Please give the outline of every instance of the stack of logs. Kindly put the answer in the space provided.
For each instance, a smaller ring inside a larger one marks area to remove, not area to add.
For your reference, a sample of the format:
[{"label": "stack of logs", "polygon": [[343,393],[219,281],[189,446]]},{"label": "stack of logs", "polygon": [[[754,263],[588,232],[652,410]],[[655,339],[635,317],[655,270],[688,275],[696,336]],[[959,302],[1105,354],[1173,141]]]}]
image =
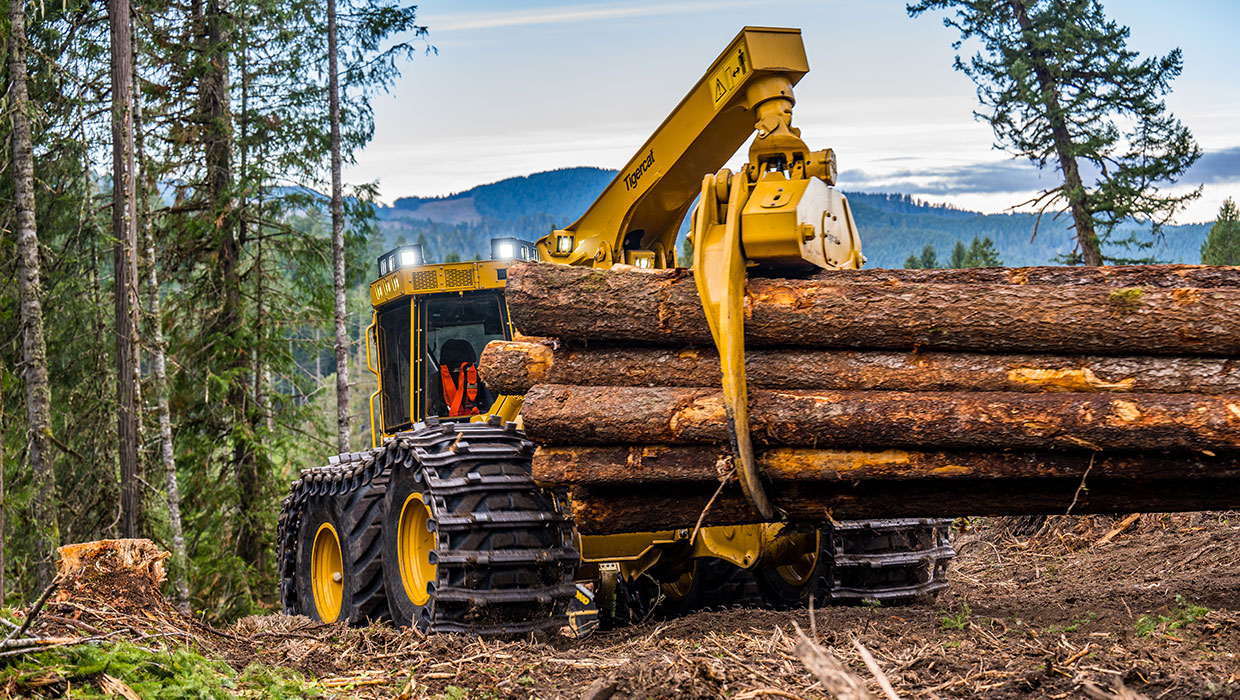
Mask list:
[{"label": "stack of logs", "polygon": [[[834,271],[799,279],[750,277],[744,302],[751,428],[758,462],[772,500],[794,521],[895,517],[1226,509],[1240,503],[1240,268],[1181,266],[1134,267]],[[534,459],[535,478],[550,487],[571,489],[574,516],[581,532],[600,533],[693,527],[731,465],[717,357],[690,270],[593,269],[523,263],[509,270],[507,297],[516,330],[541,339],[490,344],[480,361],[483,377],[492,391],[524,395],[523,421],[528,434],[539,446]],[[724,487],[705,515],[705,524],[749,523],[758,519],[734,482]]]}]

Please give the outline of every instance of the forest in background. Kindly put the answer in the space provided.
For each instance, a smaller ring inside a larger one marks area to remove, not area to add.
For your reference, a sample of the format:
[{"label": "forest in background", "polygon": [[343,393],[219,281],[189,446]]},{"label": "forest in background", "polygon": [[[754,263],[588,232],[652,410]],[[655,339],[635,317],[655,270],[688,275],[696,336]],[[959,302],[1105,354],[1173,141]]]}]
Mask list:
[{"label": "forest in background", "polygon": [[[491,237],[512,236],[534,240],[551,231],[571,224],[587,209],[617,171],[588,167],[561,169],[501,180],[443,197],[404,197],[376,210],[386,246],[423,242],[430,260],[443,260],[454,254],[466,259],[487,256]],[[1005,264],[1013,266],[1053,264],[1074,247],[1069,219],[1044,216],[1037,237],[1033,236],[1036,216],[1028,213],[986,214],[921,201],[908,194],[850,192],[844,187],[860,231],[868,267],[901,268],[908,256],[931,244],[946,261],[957,241],[967,244],[975,237],[990,237]],[[1197,263],[1210,223],[1165,226],[1161,241],[1149,253],[1162,262]],[[1120,235],[1137,227],[1130,223],[1120,226]]]},{"label": "forest in background", "polygon": [[[175,553],[173,514],[179,509],[188,561],[170,561],[174,581],[189,573],[186,606],[218,620],[271,609],[277,597],[273,552],[278,504],[298,470],[337,453],[334,425],[331,220],[326,201],[330,144],[327,24],[323,4],[312,0],[210,0],[181,4],[133,1],[131,41],[118,43],[110,4],[70,0],[52,3],[4,3],[1,73],[6,92],[0,139],[7,147],[0,159],[0,360],[0,462],[3,466],[3,592],[7,601],[29,600],[46,580],[55,544],[122,536],[135,517],[134,532]],[[370,96],[389,87],[403,64],[428,50],[412,9],[397,2],[339,2],[340,149],[346,161],[373,136]],[[345,197],[351,348],[354,359],[354,449],[369,444],[360,335],[370,316],[366,287],[377,254],[373,186],[358,186]],[[119,103],[132,114],[137,246],[123,251],[137,260],[127,290],[117,289],[120,244],[113,221],[114,111]],[[135,479],[123,479],[118,454],[118,354],[122,345],[137,348],[134,385],[140,395]],[[27,301],[41,300],[49,407],[46,430],[30,430],[27,412]],[[167,406],[176,481],[164,479],[160,416]],[[113,100],[116,71],[131,64],[132,100]],[[135,328],[125,331],[117,297],[136,300]],[[33,165],[33,193],[15,192],[23,168]],[[31,259],[18,261],[32,228],[39,238]],[[125,484],[131,484],[138,503],[122,509]],[[27,284],[36,259],[42,286]],[[25,95],[13,90],[24,72]]]}]

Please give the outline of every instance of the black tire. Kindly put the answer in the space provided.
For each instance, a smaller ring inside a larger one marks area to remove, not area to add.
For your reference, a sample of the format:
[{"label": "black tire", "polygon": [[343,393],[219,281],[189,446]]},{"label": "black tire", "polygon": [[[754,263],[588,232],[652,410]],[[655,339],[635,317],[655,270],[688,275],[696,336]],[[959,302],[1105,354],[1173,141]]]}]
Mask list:
[{"label": "black tire", "polygon": [[830,577],[828,573],[831,566],[830,552],[823,547],[831,541],[824,533],[815,533],[813,553],[806,552],[803,560],[791,565],[759,568],[752,572],[760,596],[766,606],[778,610],[796,609],[807,606],[812,595],[818,601],[820,588]]},{"label": "black tire", "polygon": [[382,528],[384,520],[384,499],[388,477],[382,473],[369,483],[347,494],[336,497],[340,510],[340,521],[344,528],[342,543],[347,564],[347,580],[351,583],[346,588],[346,600],[349,623],[359,625],[390,619],[383,569],[383,547]]},{"label": "black tire", "polygon": [[674,580],[664,581],[660,587],[660,599],[658,611],[661,616],[669,618],[682,616],[704,609],[725,609],[739,604],[743,590],[744,570],[727,561],[708,557],[693,559],[684,569],[665,576],[667,580],[675,576]]},{"label": "black tire", "polygon": [[432,523],[437,522],[439,514],[432,498],[419,479],[413,478],[421,473],[404,469],[398,469],[387,490],[384,509],[385,515],[382,539],[383,561],[388,562],[383,571],[385,586],[390,592],[387,598],[390,617],[399,626],[415,626],[424,631],[429,628],[433,613],[432,605],[434,581],[430,585],[431,599],[424,605],[416,605],[405,591],[399,568],[398,537],[398,524],[402,509],[409,497],[416,493],[421,495],[431,513]]},{"label": "black tire", "polygon": [[[383,538],[384,575],[391,618],[399,625],[413,625],[425,631],[497,635],[519,634],[567,625],[567,608],[576,591],[573,575],[578,560],[570,522],[561,515],[553,497],[533,484],[530,462],[534,447],[512,424],[502,425],[497,419],[490,423],[439,422],[431,419],[398,436],[401,453],[393,457],[385,499]],[[411,600],[401,579],[398,535],[400,513],[409,496],[418,493],[429,512],[429,527],[437,535],[430,560],[436,567],[428,601],[420,605]]]}]

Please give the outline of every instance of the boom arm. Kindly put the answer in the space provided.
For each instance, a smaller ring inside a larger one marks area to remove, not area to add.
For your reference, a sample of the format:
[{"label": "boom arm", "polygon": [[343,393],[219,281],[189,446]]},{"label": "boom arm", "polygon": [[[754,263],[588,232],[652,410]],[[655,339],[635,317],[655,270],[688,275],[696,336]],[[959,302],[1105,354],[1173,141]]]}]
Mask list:
[{"label": "boom arm", "polygon": [[[835,181],[835,160],[831,150],[810,151],[792,124],[793,86],[809,70],[798,29],[745,28],[578,221],[538,241],[541,260],[606,268],[618,263],[654,268],[676,266],[675,237],[695,195],[701,194],[692,229],[695,276],[702,305],[721,359],[722,388],[735,467],[749,503],[769,522],[780,515],[766,494],[756,467],[749,431],[745,370],[743,294],[749,265],[758,263],[768,268],[856,268],[864,262],[852,214],[843,195],[829,187]],[[746,168],[735,174],[719,169],[752,132],[756,131]]]},{"label": "boom arm", "polygon": [[[789,131],[790,108],[793,102],[792,88],[809,69],[799,29],[745,27],[578,221],[563,230],[556,231],[538,241],[540,257],[544,261],[606,268],[621,263],[661,268],[675,266],[675,238],[692,202],[701,190],[703,174],[716,172],[757,129],[762,136],[764,127],[772,138]],[[825,151],[816,154],[824,164],[830,158]],[[780,123],[781,110],[788,113]]]}]

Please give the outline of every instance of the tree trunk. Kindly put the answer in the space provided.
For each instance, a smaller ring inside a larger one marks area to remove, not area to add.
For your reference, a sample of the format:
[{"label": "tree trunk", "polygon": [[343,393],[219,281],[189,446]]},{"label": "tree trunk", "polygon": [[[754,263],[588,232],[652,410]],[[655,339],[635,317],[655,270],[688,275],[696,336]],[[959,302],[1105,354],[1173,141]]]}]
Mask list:
[{"label": "tree trunk", "polygon": [[1077,240],[1086,266],[1099,266],[1103,264],[1099,241],[1094,228],[1094,223],[1087,201],[1088,195],[1081,178],[1078,164],[1073,151],[1074,147],[1059,99],[1059,88],[1051,74],[1048,58],[1034,31],[1023,0],[1008,0],[1023,34],[1025,52],[1038,83],[1046,110],[1046,114],[1064,180],[1063,191],[1074,221]]},{"label": "tree trunk", "polygon": [[26,78],[26,39],[23,7],[25,2],[14,0],[9,5],[9,68],[12,129],[14,194],[19,302],[29,435],[29,463],[32,471],[34,538],[38,559],[35,567],[39,589],[46,587],[54,577],[53,555],[59,543],[56,488],[51,451],[50,394],[41,302],[40,264],[35,212],[32,139],[28,114],[30,110]]},{"label": "tree trunk", "polygon": [[[1240,453],[1231,452],[1209,455],[1199,452],[1107,452],[1038,450],[938,451],[879,449],[869,451],[779,447],[757,452],[756,461],[765,479],[772,483],[820,484],[880,481],[890,483],[917,480],[925,482],[950,482],[965,490],[983,483],[1019,479],[1034,480],[1075,479],[1078,483],[1087,473],[1090,479],[1133,480],[1169,479],[1240,479]],[[542,487],[557,488],[584,486],[603,488],[717,483],[720,465],[729,465],[731,452],[725,447],[650,445],[630,446],[546,446],[538,448],[533,461],[533,476]]]},{"label": "tree trunk", "polygon": [[208,197],[216,228],[219,286],[222,295],[217,323],[220,335],[230,340],[225,350],[224,367],[229,373],[229,388],[226,396],[225,419],[232,449],[232,469],[237,491],[237,553],[240,560],[260,570],[264,539],[261,529],[261,482],[253,446],[254,437],[247,421],[249,396],[248,355],[246,351],[240,258],[244,243],[239,236],[235,210],[232,162],[234,143],[229,95],[230,19],[222,0],[209,0],[206,4],[206,62],[210,67],[203,71],[200,90],[206,128],[204,139]]},{"label": "tree trunk", "polygon": [[[1070,393],[1038,394],[1007,392],[978,393],[869,391],[751,390],[749,400],[751,434],[756,444],[858,448],[910,447],[919,448],[1186,450],[1240,450],[1240,396],[1235,395]],[[525,396],[522,413],[527,434],[539,444],[727,444],[728,431],[722,392],[713,388],[594,387],[565,385],[539,385]]]},{"label": "tree trunk", "polygon": [[138,418],[136,387],[139,378],[136,354],[136,248],[135,175],[133,103],[133,53],[131,19],[129,0],[109,0],[108,7],[111,47],[112,142],[113,162],[113,207],[115,326],[117,401],[117,431],[121,486],[122,535],[127,538],[136,538],[139,518],[140,498],[138,476]]},{"label": "tree trunk", "polygon": [[[1076,514],[1224,510],[1235,508],[1240,481],[1233,478],[1127,480],[1086,478],[1084,489],[1080,478],[1063,479],[1003,479],[967,482],[923,480],[817,484],[775,484],[767,489],[774,503],[787,514],[789,522],[821,524],[835,520],[918,517],[948,517],[1066,513]],[[735,481],[706,509],[719,484],[682,484],[673,489],[576,487],[571,494],[572,515],[581,534],[608,534],[694,528],[704,509],[703,525],[730,525],[761,522],[763,518],[750,508]]]},{"label": "tree trunk", "polygon": [[134,129],[137,170],[142,187],[137,190],[138,216],[146,267],[147,301],[147,323],[151,357],[151,370],[157,413],[160,457],[165,489],[165,500],[172,537],[172,556],[175,573],[174,586],[175,592],[174,601],[179,611],[190,614],[189,590],[187,582],[188,560],[180,507],[179,481],[177,475],[171,429],[169,393],[166,372],[166,346],[162,331],[162,322],[157,265],[151,219],[147,204],[156,184],[149,179],[145,158],[141,91],[135,76],[134,103]]},{"label": "tree trunk", "polygon": [[[1234,356],[1240,353],[1240,288],[1140,288],[1114,289],[1085,285],[1050,287],[1023,285],[936,284],[839,284],[810,279],[750,278],[744,299],[747,348],[776,345],[848,348],[1082,353]],[[690,270],[605,270],[527,263],[510,267],[506,293],[515,327],[525,335],[588,341],[617,341],[714,346]]]},{"label": "tree trunk", "polygon": [[[1110,392],[1240,394],[1240,367],[1227,358],[1123,357],[1052,355],[998,355],[970,353],[873,351],[757,348],[746,352],[747,386],[758,389],[814,389],[924,391]],[[494,341],[483,352],[480,364],[481,377],[491,391],[508,395],[522,395],[538,384],[584,384],[596,386],[671,387],[709,387],[720,382],[720,362],[714,348],[595,345],[580,347],[546,342]]]},{"label": "tree trunk", "polygon": [[329,97],[330,107],[331,197],[335,337],[337,441],[339,452],[350,452],[349,336],[347,326],[346,271],[344,241],[344,222],[341,166],[340,103],[338,71],[338,60],[336,0],[327,0]]},{"label": "tree trunk", "polygon": [[[5,588],[6,541],[4,532],[6,520],[5,506],[7,502],[6,498],[4,477],[5,459],[3,440],[5,425],[5,408],[3,391],[0,387],[0,605],[4,605],[5,597]],[[0,370],[0,382],[3,378],[7,373],[7,368]]]}]

